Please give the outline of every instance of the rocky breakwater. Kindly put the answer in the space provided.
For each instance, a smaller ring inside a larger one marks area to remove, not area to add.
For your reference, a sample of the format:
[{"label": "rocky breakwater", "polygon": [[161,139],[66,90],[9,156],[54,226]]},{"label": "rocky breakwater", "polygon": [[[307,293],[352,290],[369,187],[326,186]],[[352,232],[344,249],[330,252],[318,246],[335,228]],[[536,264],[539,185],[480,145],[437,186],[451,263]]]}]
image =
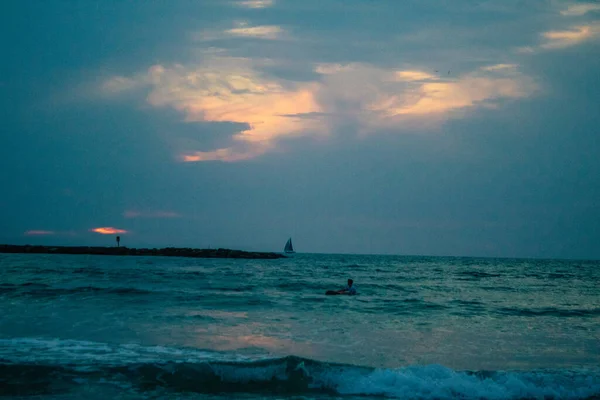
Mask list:
[{"label": "rocky breakwater", "polygon": [[249,259],[272,259],[285,258],[283,254],[268,252],[251,252],[221,248],[215,249],[175,248],[174,247],[162,248],[141,248],[141,249],[122,247],[53,246],[17,245],[0,245],[0,253],[48,254],[82,254],[103,255],[126,256],[156,256],[179,257],[206,258],[226,258]]}]

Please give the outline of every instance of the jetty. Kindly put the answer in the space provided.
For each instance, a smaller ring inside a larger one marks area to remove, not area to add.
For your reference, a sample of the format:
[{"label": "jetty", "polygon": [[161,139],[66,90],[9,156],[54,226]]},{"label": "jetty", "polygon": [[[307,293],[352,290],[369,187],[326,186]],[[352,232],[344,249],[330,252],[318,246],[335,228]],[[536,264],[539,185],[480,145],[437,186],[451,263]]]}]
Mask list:
[{"label": "jetty", "polygon": [[151,248],[105,247],[71,246],[50,246],[28,245],[6,245],[0,244],[0,253],[44,254],[106,255],[115,256],[155,256],[178,257],[203,258],[224,258],[247,259],[271,259],[286,258],[283,254],[268,252],[252,252],[222,248],[212,249],[178,248],[171,247],[163,248]]}]

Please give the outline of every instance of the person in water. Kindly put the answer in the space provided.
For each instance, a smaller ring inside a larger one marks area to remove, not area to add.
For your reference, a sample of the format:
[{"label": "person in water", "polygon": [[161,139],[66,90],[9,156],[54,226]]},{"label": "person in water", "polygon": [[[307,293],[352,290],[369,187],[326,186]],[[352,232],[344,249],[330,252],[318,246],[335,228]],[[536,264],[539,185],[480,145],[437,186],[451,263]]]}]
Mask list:
[{"label": "person in water", "polygon": [[355,295],[356,293],[356,289],[353,285],[353,281],[352,279],[348,279],[347,283],[348,283],[346,287],[345,288],[338,291],[337,292],[338,294],[342,294]]}]

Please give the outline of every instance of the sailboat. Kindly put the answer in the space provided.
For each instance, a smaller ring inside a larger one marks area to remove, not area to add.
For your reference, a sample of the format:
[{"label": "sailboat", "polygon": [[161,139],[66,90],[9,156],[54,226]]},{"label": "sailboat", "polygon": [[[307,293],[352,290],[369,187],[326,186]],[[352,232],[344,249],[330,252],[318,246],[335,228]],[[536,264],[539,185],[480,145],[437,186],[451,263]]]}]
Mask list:
[{"label": "sailboat", "polygon": [[290,237],[286,243],[284,249],[284,253],[288,254],[295,253],[295,252],[293,248],[291,237]]}]

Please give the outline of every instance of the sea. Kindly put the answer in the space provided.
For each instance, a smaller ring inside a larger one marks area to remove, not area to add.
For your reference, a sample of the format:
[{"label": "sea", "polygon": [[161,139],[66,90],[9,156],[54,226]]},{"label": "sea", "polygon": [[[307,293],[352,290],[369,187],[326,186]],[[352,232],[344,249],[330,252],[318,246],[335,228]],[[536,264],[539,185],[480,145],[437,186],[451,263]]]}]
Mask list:
[{"label": "sea", "polygon": [[[600,399],[600,261],[397,256],[301,254],[275,260],[205,259],[162,257],[0,254],[0,397],[26,399],[460,399]],[[351,277],[359,293],[354,296],[326,296],[324,292],[343,288]]]}]

